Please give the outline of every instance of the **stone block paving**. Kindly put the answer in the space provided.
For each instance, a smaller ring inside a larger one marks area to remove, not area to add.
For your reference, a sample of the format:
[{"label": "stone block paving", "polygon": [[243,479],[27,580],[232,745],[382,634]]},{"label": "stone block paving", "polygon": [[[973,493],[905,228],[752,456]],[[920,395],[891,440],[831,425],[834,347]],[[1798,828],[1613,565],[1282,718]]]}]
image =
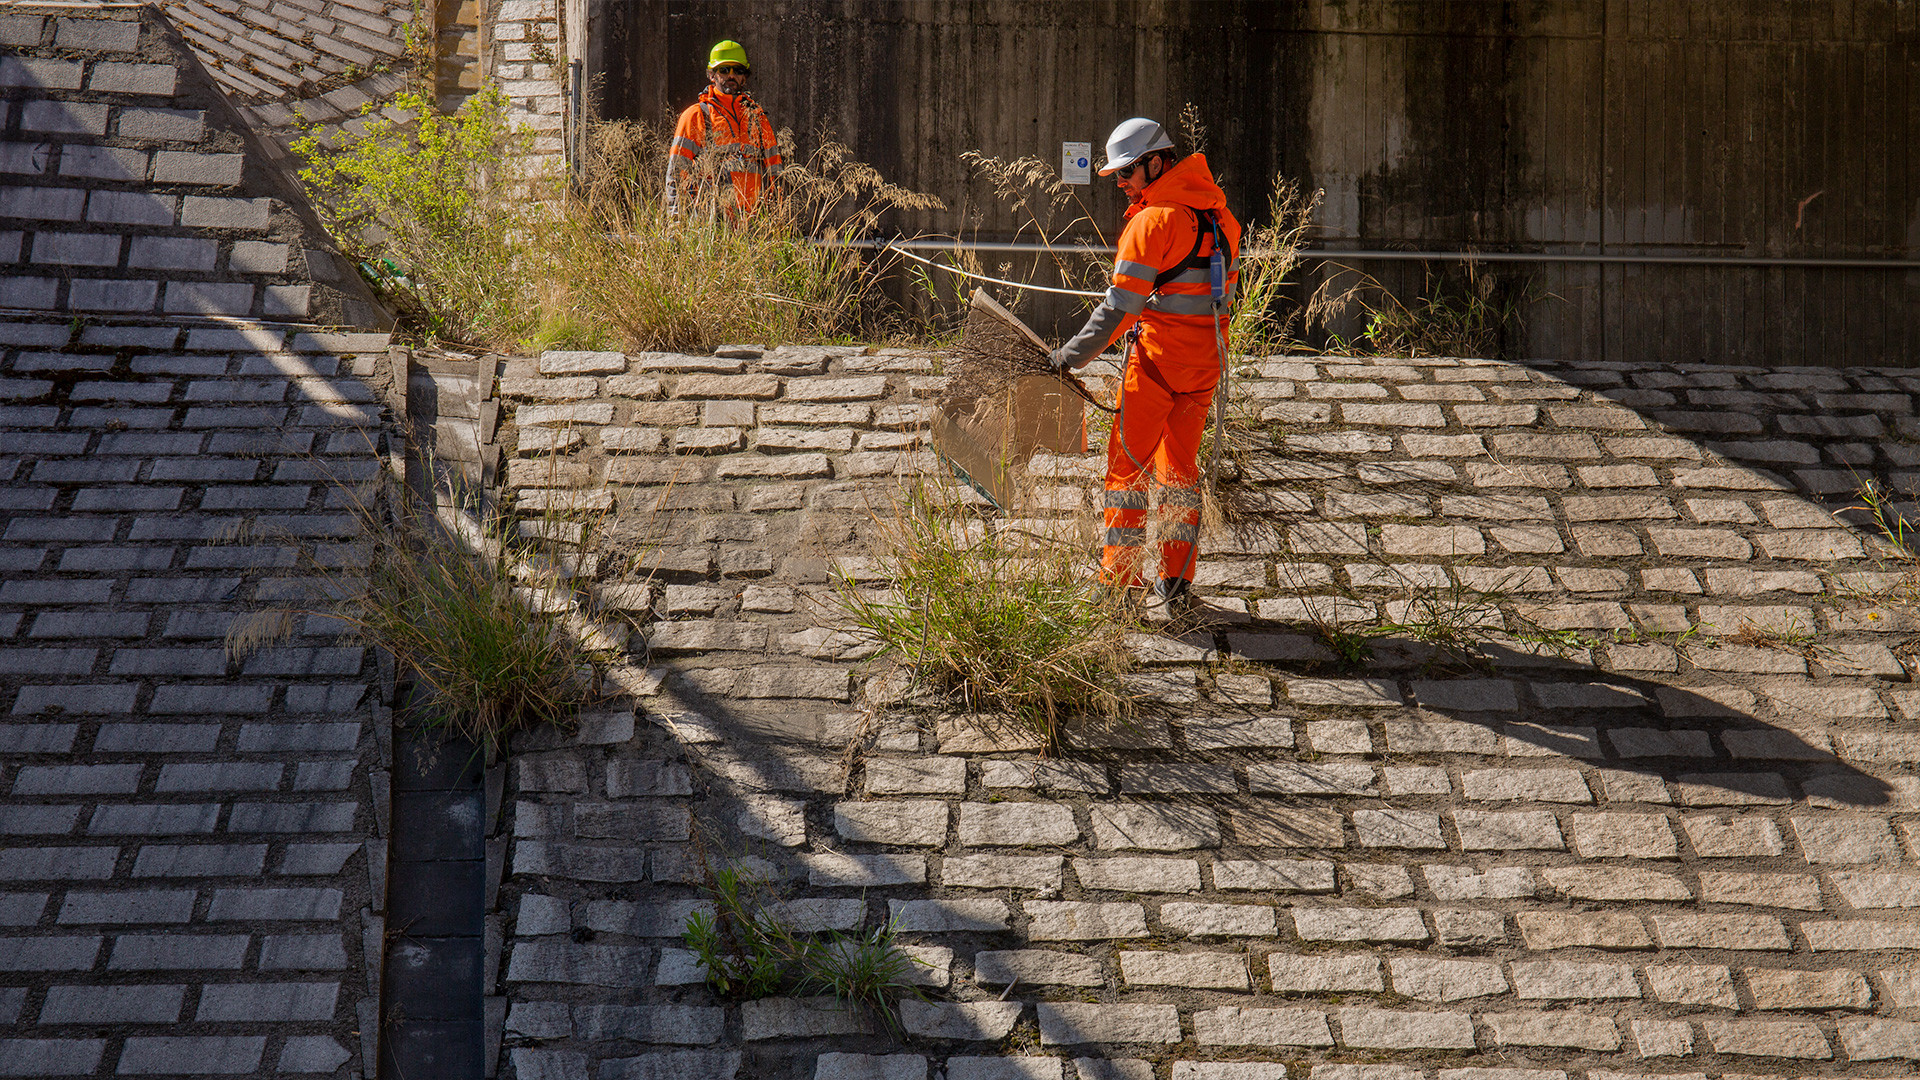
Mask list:
[{"label": "stone block paving", "polygon": [[286,643],[232,662],[222,640],[239,615],[297,601],[310,581],[296,548],[309,543],[351,566],[359,532],[326,477],[370,479],[379,470],[379,412],[370,387],[388,339],[255,324],[82,324],[12,316],[0,326],[0,720],[0,1075],[369,1075],[387,860],[379,682],[373,661],[325,620],[303,616]]},{"label": "stone block paving", "polygon": [[[425,13],[417,6],[397,0],[308,0],[300,4],[272,3],[262,0],[171,0],[162,7],[224,89],[234,100],[246,102],[320,99],[311,91],[327,85],[342,90],[371,70],[388,65],[405,56],[411,27]],[[373,99],[362,93],[356,101],[344,94],[301,108],[308,121],[332,120]]]},{"label": "stone block paving", "polygon": [[[646,663],[617,677],[639,704],[519,745],[508,782],[507,914],[502,1074],[522,1077],[1109,1078],[1183,1080],[1584,1080],[1910,1076],[1920,1058],[1920,745],[1908,609],[1887,599],[1902,564],[1849,507],[1858,477],[1911,486],[1917,379],[1906,372],[1303,357],[1261,360],[1235,385],[1272,445],[1240,461],[1263,510],[1247,528],[1209,532],[1197,573],[1212,621],[1197,632],[1139,635],[1137,696],[1152,707],[1128,730],[1080,730],[1056,759],[983,719],[918,711],[825,602],[836,575],[884,588],[872,541],[903,480],[942,471],[925,440],[937,367],[911,351],[736,347],[710,355],[554,353],[501,365],[507,473],[517,508],[601,511],[611,545],[580,583],[601,618],[640,621]],[[796,926],[851,932],[891,922],[923,968],[898,1041],[822,1000],[717,1001],[680,937],[708,862],[742,860],[781,883]],[[1367,668],[1340,670],[1307,623],[1409,622],[1446,596],[1482,604],[1484,667],[1434,666],[1417,641],[1381,641]],[[1037,500],[1008,519],[1089,539],[1101,455],[1054,455],[1032,463]]]},{"label": "stone block paving", "polygon": [[21,4],[0,19],[0,257],[0,308],[67,312],[97,318],[206,316],[386,326],[366,288],[319,227],[284,162],[258,142],[165,18],[153,7],[86,7]]}]

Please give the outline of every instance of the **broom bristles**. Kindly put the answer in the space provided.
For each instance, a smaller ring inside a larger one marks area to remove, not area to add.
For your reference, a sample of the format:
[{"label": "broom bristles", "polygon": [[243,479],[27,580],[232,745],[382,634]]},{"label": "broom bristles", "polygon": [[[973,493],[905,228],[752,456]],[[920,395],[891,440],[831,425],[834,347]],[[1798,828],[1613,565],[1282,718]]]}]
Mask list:
[{"label": "broom bristles", "polygon": [[1021,377],[1051,374],[1053,370],[1048,352],[1022,325],[1011,324],[994,308],[976,302],[971,308],[959,344],[947,353],[948,385],[938,401],[942,407],[967,407],[983,398],[999,395]]}]

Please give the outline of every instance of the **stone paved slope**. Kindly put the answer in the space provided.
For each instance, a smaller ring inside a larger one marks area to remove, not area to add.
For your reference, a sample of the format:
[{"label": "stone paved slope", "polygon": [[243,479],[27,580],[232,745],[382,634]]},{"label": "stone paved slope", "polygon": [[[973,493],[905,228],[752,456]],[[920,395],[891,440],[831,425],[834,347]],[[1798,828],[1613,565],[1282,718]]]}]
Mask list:
[{"label": "stone paved slope", "polygon": [[11,318],[0,322],[0,613],[0,835],[0,1018],[0,1074],[25,1076],[155,1073],[195,1075],[360,1074],[361,1030],[373,1033],[367,954],[377,970],[385,869],[384,793],[370,785],[383,746],[376,743],[374,670],[363,649],[342,643],[326,620],[305,619],[288,645],[230,663],[221,640],[237,614],[297,598],[305,586],[295,547],[313,542],[351,560],[356,529],[327,480],[377,471],[378,411],[367,384],[387,338],[258,325],[95,325]]},{"label": "stone paved slope", "polygon": [[408,29],[418,14],[412,5],[394,0],[300,0],[269,3],[264,0],[168,0],[162,5],[227,93],[237,100],[275,100],[306,96],[306,92],[324,85],[351,82],[355,76],[404,57]]},{"label": "stone paved slope", "polygon": [[[504,958],[506,1075],[530,1077],[1107,1078],[1178,1080],[1613,1080],[1629,1077],[1895,1077],[1920,1062],[1919,698],[1907,688],[1911,615],[1877,596],[1901,568],[1843,508],[1858,474],[1907,481],[1916,379],[1903,372],[1276,358],[1240,387],[1274,429],[1274,449],[1245,463],[1265,493],[1263,527],[1209,537],[1199,576],[1216,624],[1180,637],[1141,635],[1139,692],[1164,710],[1126,733],[1081,732],[1067,757],[1044,761],[1006,732],[911,708],[819,604],[832,569],[884,584],[863,543],[898,477],[934,467],[922,449],[932,364],[907,353],[741,349],[719,356],[552,354],[506,367],[508,475],[522,507],[608,507],[651,580],[607,561],[592,590],[604,616],[651,617],[637,731],[603,716],[570,741],[546,732],[520,746],[509,794],[514,837],[501,903],[516,917]],[[819,1001],[716,1002],[678,939],[705,858],[748,858],[784,879],[800,923],[851,931],[890,919],[924,961],[930,1002],[906,1009],[907,1039],[895,1042]],[[1301,617],[1360,624],[1476,590],[1497,591],[1489,621],[1587,635],[1564,655],[1495,632],[1482,671],[1431,669],[1414,642],[1382,642],[1368,670],[1339,672]],[[1090,518],[1093,455],[1037,461],[1046,507],[1022,510],[1028,528]]]},{"label": "stone paved slope", "polygon": [[9,6],[0,16],[0,104],[7,116],[0,138],[0,263],[10,264],[0,283],[0,308],[66,312],[86,317],[205,315],[382,326],[392,323],[325,235],[276,151],[260,141],[217,89],[167,20],[151,7]]},{"label": "stone paved slope", "polygon": [[374,1066],[386,872],[387,677],[327,619],[302,619],[285,645],[230,661],[222,639],[240,613],[298,601],[311,581],[300,547],[349,566],[365,552],[332,480],[377,476],[385,450],[377,390],[387,335],[338,333],[300,320],[372,318],[372,300],[334,253],[301,198],[154,8],[130,5],[9,5],[0,15],[0,262],[0,623],[0,1075],[368,1075]]}]

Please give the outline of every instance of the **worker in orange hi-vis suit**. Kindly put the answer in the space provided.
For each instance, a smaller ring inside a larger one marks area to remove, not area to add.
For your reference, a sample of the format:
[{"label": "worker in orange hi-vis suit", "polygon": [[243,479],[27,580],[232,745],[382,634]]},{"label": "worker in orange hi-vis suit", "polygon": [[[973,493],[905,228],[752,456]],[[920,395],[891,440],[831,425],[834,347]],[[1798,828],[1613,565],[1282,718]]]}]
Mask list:
[{"label": "worker in orange hi-vis suit", "polygon": [[1112,175],[1131,198],[1110,287],[1079,333],[1051,355],[1056,367],[1081,368],[1129,329],[1125,371],[1108,448],[1101,583],[1108,589],[1145,588],[1143,559],[1149,475],[1156,475],[1162,489],[1159,576],[1148,602],[1172,617],[1189,612],[1201,507],[1197,456],[1212,398],[1224,370],[1228,310],[1236,277],[1241,230],[1201,153],[1179,158],[1161,124],[1139,117],[1120,124],[1109,137],[1103,175]]},{"label": "worker in orange hi-vis suit", "polygon": [[[688,203],[711,198],[713,207],[731,219],[757,207],[768,179],[781,168],[783,161],[771,122],[745,88],[751,72],[743,45],[727,39],[712,47],[708,68],[709,88],[679,116],[667,162],[665,203],[669,217],[680,217]],[[731,174],[731,193],[722,188],[703,191],[695,164],[704,149],[712,147],[721,155],[716,173]]]}]

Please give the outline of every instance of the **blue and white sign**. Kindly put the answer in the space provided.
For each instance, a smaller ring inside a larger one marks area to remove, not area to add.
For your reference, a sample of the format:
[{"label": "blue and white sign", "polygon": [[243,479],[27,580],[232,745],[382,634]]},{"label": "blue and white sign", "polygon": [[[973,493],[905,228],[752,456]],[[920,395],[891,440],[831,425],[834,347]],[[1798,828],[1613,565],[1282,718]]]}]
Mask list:
[{"label": "blue and white sign", "polygon": [[1092,142],[1063,142],[1062,174],[1063,182],[1067,184],[1086,185],[1091,184],[1091,164]]}]

